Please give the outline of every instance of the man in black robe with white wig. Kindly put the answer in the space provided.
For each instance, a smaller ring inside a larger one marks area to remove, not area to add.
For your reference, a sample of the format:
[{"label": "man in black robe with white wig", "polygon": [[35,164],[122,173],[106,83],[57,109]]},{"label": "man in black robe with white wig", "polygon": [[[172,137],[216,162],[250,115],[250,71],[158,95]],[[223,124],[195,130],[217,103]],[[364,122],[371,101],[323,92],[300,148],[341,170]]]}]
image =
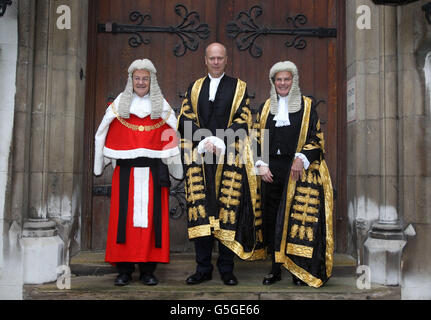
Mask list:
[{"label": "man in black robe with white wig", "polygon": [[258,137],[258,156],[263,157],[263,150],[269,150],[269,163],[260,160],[255,163],[261,179],[263,223],[264,227],[264,243],[272,257],[272,266],[269,274],[264,277],[263,284],[270,285],[281,280],[281,265],[289,270],[296,285],[307,285],[318,288],[327,281],[332,274],[333,254],[333,239],[332,222],[333,194],[330,176],[324,157],[324,142],[323,135],[313,99],[302,95],[299,86],[299,77],[296,65],[289,61],[277,62],[271,69],[269,76],[271,87],[270,98],[260,106],[257,118],[257,127],[260,131]]}]

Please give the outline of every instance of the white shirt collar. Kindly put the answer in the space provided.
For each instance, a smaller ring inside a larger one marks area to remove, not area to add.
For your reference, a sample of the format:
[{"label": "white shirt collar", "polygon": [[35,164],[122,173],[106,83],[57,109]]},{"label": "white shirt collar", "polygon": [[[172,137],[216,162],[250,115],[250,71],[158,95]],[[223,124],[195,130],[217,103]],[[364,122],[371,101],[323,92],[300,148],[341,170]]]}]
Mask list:
[{"label": "white shirt collar", "polygon": [[208,75],[211,81],[213,80],[220,81],[225,74],[224,72],[220,77],[217,78],[213,77],[208,73]]},{"label": "white shirt collar", "polygon": [[212,77],[209,73],[208,75],[210,79],[209,94],[209,101],[214,101],[218,87],[219,84],[221,80],[224,75],[224,72],[220,77],[216,78]]}]

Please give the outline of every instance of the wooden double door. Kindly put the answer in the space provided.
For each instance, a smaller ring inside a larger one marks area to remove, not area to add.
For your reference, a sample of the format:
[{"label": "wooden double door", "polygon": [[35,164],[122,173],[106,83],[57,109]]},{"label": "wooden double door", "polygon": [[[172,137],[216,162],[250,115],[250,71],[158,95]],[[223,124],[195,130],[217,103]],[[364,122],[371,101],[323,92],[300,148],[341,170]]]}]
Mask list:
[{"label": "wooden double door", "polygon": [[[278,61],[291,60],[298,66],[300,87],[303,94],[310,95],[321,101],[318,110],[325,136],[326,158],[336,193],[334,231],[336,238],[336,250],[341,252],[345,251],[347,239],[345,135],[346,131],[345,92],[345,0],[292,0],[288,1],[268,0],[215,0],[211,1],[191,0],[162,0],[158,1],[142,0],[91,0],[89,4],[89,19],[86,97],[84,197],[81,231],[83,249],[100,250],[105,248],[109,211],[109,195],[112,171],[109,165],[100,177],[93,176],[94,135],[110,101],[123,91],[126,84],[128,67],[133,60],[140,58],[148,58],[156,65],[158,82],[166,99],[177,112],[181,106],[182,96],[192,81],[205,75],[204,51],[207,45],[216,41],[224,44],[228,51],[228,64],[225,72],[247,82],[253,112],[268,98],[270,86],[268,75],[270,67]],[[190,248],[186,227],[186,214],[181,215],[181,207],[178,202],[181,197],[181,184],[173,190],[171,226],[171,251],[183,251]]]}]

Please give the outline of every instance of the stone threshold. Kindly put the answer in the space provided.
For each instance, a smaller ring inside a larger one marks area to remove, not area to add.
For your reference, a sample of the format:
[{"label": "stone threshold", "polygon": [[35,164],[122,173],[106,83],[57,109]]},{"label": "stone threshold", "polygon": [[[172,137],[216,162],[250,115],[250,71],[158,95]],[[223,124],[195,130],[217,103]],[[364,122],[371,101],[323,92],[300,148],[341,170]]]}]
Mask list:
[{"label": "stone threshold", "polygon": [[283,271],[282,280],[271,286],[263,286],[262,281],[263,277],[269,270],[271,261],[263,261],[247,262],[236,258],[235,265],[235,273],[240,283],[236,286],[226,286],[222,282],[217,271],[213,272],[213,279],[198,285],[186,285],[185,280],[195,269],[194,254],[171,254],[171,262],[167,264],[159,264],[155,273],[160,283],[156,286],[146,286],[138,281],[139,273],[135,271],[132,282],[126,287],[117,287],[113,285],[116,274],[115,268],[103,262],[104,252],[82,252],[71,259],[71,267],[72,275],[69,289],[59,289],[56,282],[38,285],[25,285],[23,291],[24,300],[191,300],[326,300],[364,300],[373,299],[398,300],[402,297],[400,287],[389,287],[372,284],[370,289],[358,289],[356,285],[355,261],[352,257],[345,255],[335,255],[334,260],[334,272],[330,280],[323,286],[317,289],[309,287],[298,287],[293,284],[289,272]]}]

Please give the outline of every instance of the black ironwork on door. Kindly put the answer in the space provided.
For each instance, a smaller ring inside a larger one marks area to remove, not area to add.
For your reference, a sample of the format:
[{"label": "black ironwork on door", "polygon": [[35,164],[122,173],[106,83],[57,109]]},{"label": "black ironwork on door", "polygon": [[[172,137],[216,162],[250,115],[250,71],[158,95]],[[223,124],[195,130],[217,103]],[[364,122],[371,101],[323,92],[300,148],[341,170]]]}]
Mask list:
[{"label": "black ironwork on door", "polygon": [[180,37],[181,43],[177,44],[173,50],[175,56],[180,57],[184,55],[187,50],[196,51],[199,45],[199,39],[207,39],[209,36],[210,30],[207,23],[200,23],[200,15],[195,11],[190,12],[185,5],[177,4],[174,10],[176,14],[182,18],[182,22],[175,26],[161,26],[143,25],[144,21],[151,21],[151,14],[143,14],[137,11],[131,12],[129,16],[130,21],[136,23],[135,25],[114,23],[98,23],[98,32],[104,33],[103,32],[116,34],[119,33],[128,33],[132,34],[128,41],[130,46],[135,48],[143,44],[150,44],[151,40],[149,36],[144,34],[153,32],[162,33],[172,33]]},{"label": "black ironwork on door", "polygon": [[304,37],[316,37],[320,38],[331,37],[336,37],[337,33],[335,28],[325,28],[321,27],[313,28],[303,28],[299,26],[307,24],[307,17],[303,14],[299,14],[294,17],[287,16],[287,22],[290,28],[277,28],[262,26],[257,24],[256,20],[263,12],[262,6],[256,5],[247,10],[249,12],[242,11],[238,14],[235,20],[228,23],[226,30],[230,38],[237,39],[236,43],[237,47],[240,51],[249,50],[250,55],[256,58],[260,57],[263,53],[263,51],[254,41],[261,36],[272,35],[286,35],[292,37],[284,43],[286,47],[293,47],[297,49],[303,49],[306,47],[307,43]]}]

